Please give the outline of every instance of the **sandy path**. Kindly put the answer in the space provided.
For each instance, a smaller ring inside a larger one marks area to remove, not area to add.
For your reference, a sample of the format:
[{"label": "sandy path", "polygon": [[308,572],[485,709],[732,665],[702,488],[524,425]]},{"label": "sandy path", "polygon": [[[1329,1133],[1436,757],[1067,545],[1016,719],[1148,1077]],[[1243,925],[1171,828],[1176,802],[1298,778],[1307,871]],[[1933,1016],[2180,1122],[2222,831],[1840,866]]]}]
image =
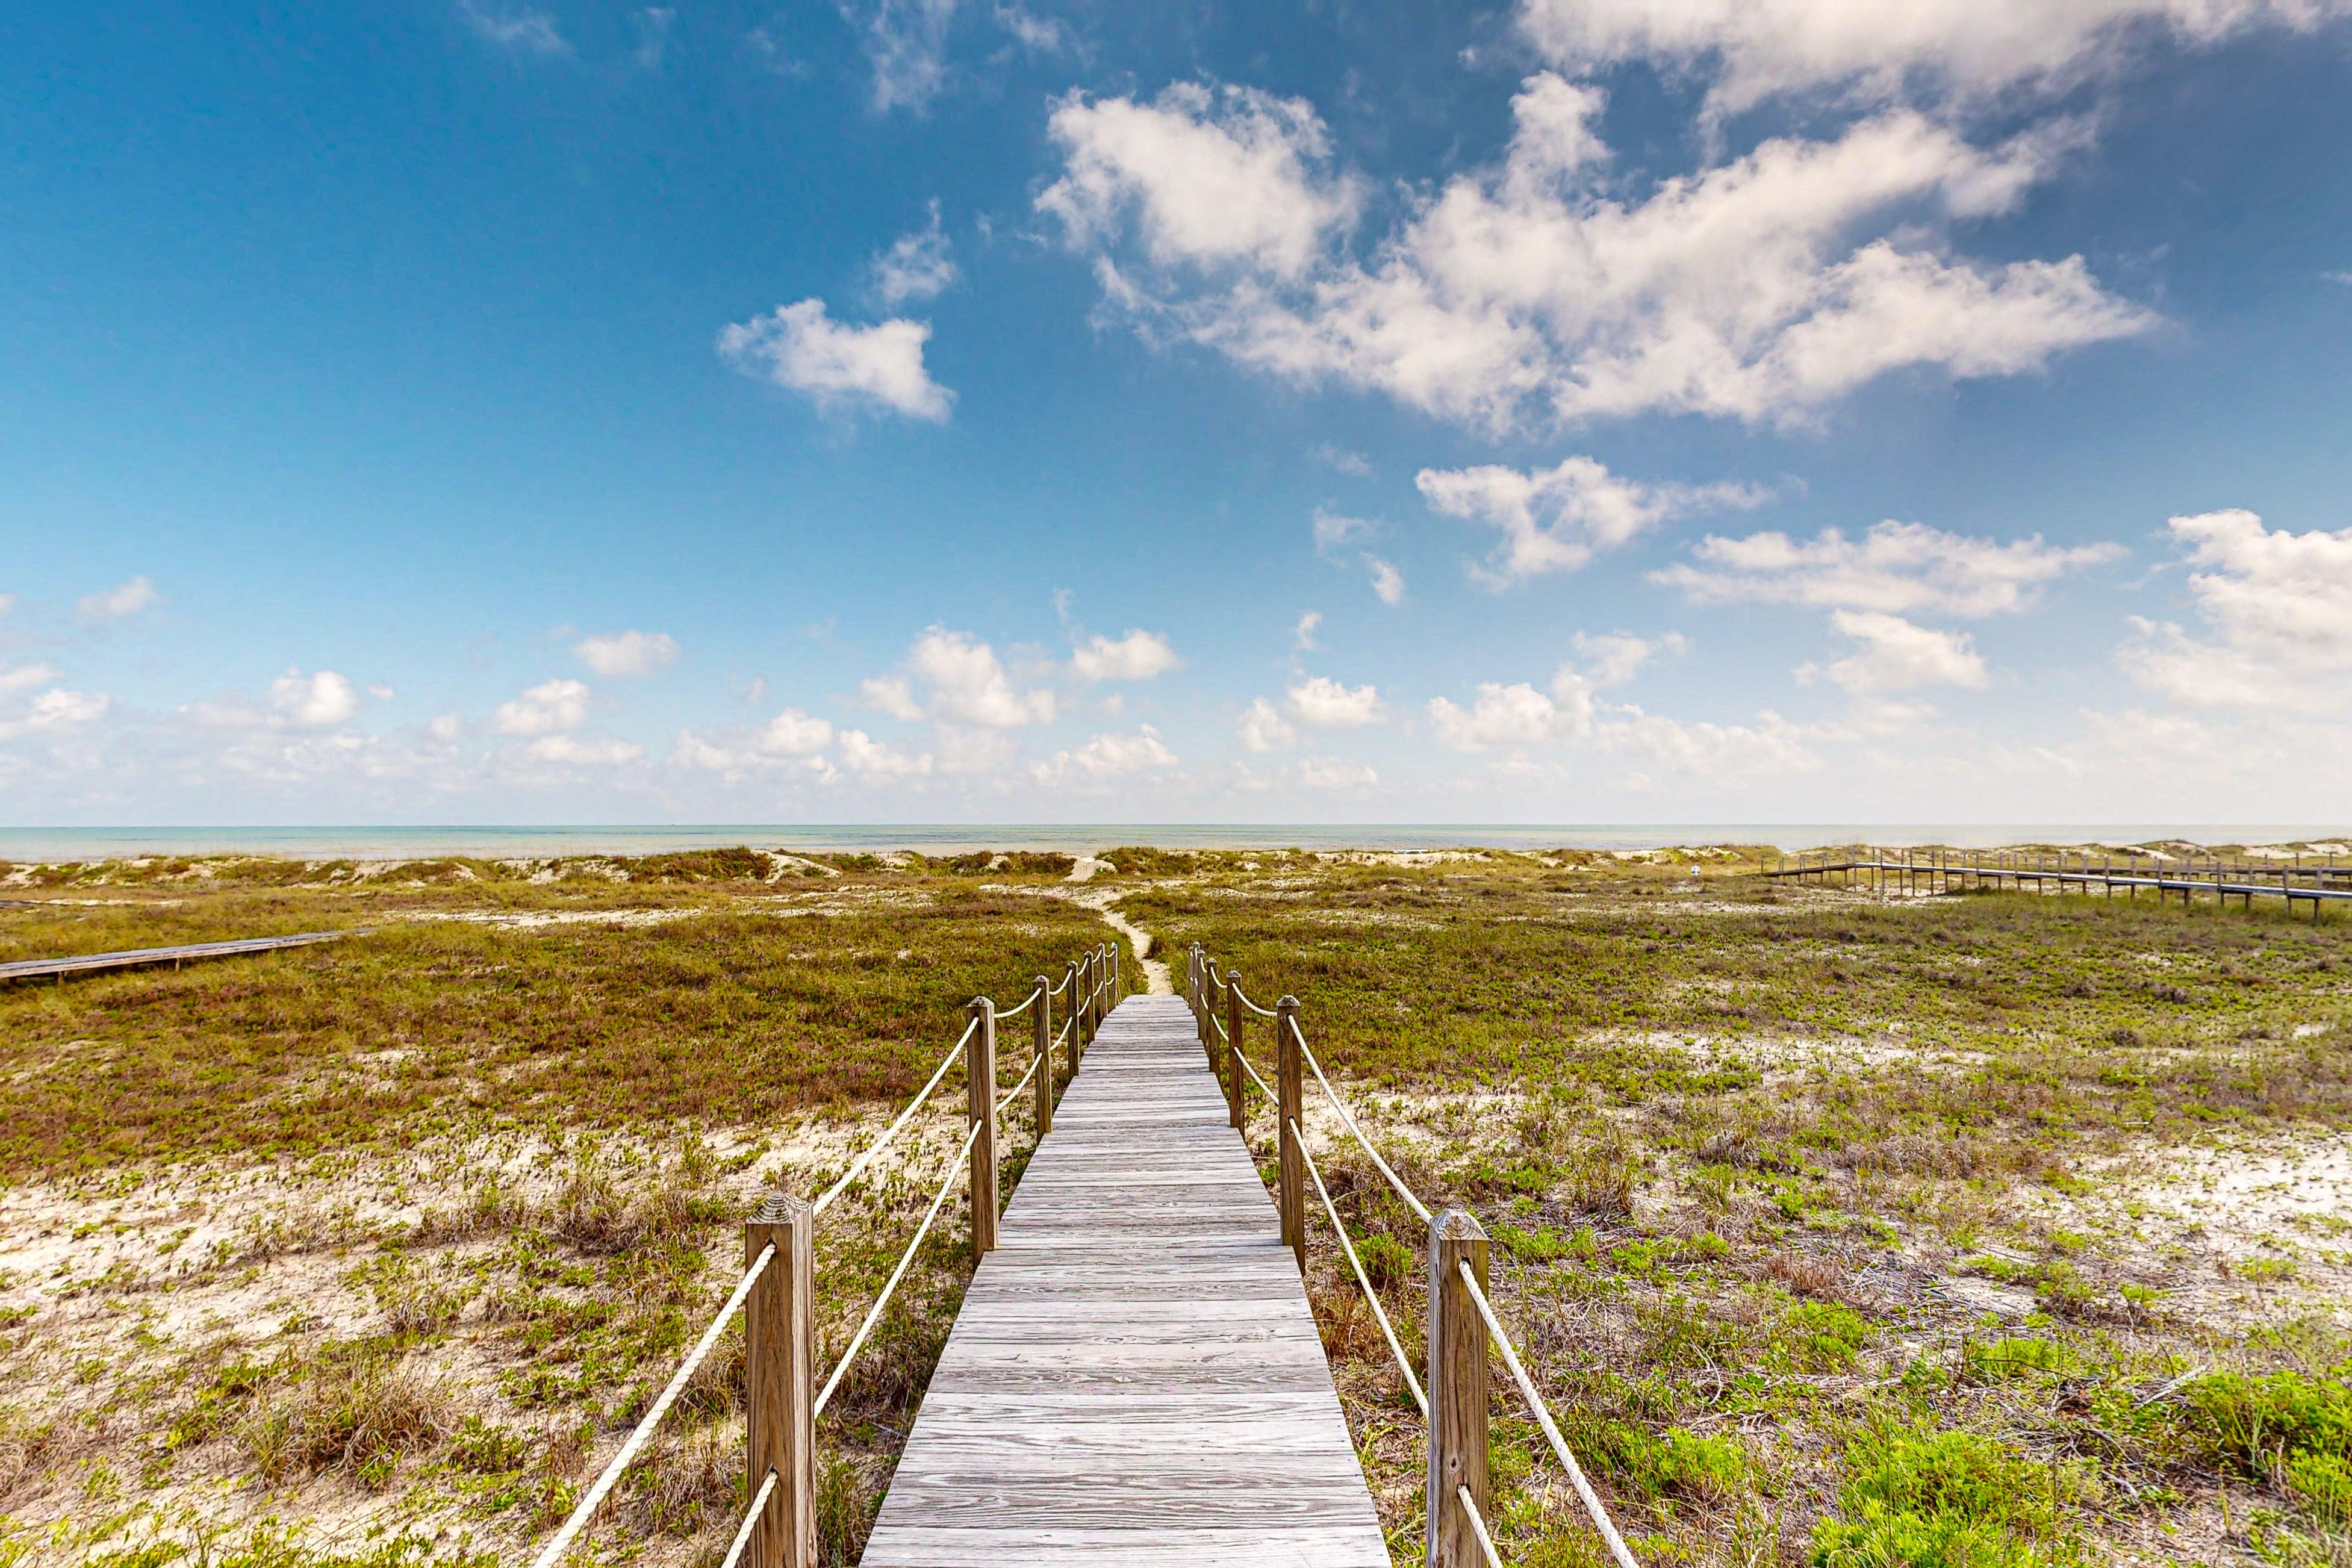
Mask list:
[{"label": "sandy path", "polygon": [[1175,995],[1170,965],[1149,956],[1154,947],[1154,940],[1150,933],[1128,921],[1113,906],[1118,893],[1098,893],[1080,896],[1076,900],[1081,906],[1091,910],[1129,942],[1145,974],[1148,995]]}]

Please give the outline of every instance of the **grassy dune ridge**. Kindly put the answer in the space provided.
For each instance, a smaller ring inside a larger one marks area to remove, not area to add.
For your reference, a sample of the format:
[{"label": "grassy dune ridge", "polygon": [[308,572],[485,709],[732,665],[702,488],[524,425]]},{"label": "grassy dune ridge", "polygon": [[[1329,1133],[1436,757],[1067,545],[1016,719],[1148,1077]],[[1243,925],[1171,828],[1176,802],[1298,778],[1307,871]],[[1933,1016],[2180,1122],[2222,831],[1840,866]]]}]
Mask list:
[{"label": "grassy dune ridge", "polygon": [[[1496,1295],[1570,1435],[1646,1563],[2347,1562],[2352,1448],[2345,1300],[2352,1297],[2352,922],[2019,893],[1911,900],[1761,881],[1755,849],[1532,856],[1187,853],[1130,847],[1083,889],[1064,857],[796,857],[745,849],[621,861],[152,862],[1,870],[0,958],[357,925],[376,935],[278,955],[0,991],[0,1560],[251,1568],[509,1560],[540,1539],[665,1378],[736,1268],[736,1224],[765,1190],[815,1191],[938,1063],[976,990],[1007,1000],[1108,930],[1071,896],[1108,894],[1166,950],[1202,941],[1263,1000],[1295,993],[1318,1051],[1416,1189],[1480,1214],[1496,1241]],[[943,1226],[824,1425],[826,1560],[853,1562],[969,1270],[961,1226]],[[730,1336],[599,1526],[604,1560],[709,1563],[740,1508],[740,1340]],[[1309,1285],[1398,1561],[1418,1561],[1419,1422],[1318,1213]],[[838,1348],[903,1246],[952,1152],[961,1090],[952,1079],[908,1154],[820,1232],[825,1343]],[[1419,1231],[1309,1085],[1317,1156],[1408,1348],[1422,1331]],[[1494,1461],[1506,1560],[1543,1565],[1599,1561],[1533,1426],[1498,1387]],[[1007,1030],[1005,1082],[1026,1063]]]}]

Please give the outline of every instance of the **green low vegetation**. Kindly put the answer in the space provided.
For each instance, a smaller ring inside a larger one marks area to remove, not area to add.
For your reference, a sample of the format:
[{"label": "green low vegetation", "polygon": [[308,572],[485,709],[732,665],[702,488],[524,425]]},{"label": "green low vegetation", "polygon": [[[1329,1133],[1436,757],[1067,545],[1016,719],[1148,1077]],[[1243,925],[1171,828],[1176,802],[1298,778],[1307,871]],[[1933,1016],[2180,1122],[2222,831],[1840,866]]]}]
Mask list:
[{"label": "green low vegetation", "polygon": [[[1106,895],[1171,952],[1200,941],[1262,1001],[1294,994],[1317,1053],[1416,1191],[1478,1214],[1493,1239],[1495,1293],[1562,1426],[1644,1564],[2352,1563],[2352,1213],[2328,1174],[2352,1125],[2352,921],[2025,894],[1907,899],[1762,881],[1754,850],[1420,858],[1131,848],[1082,889],[1061,856],[796,857],[736,849],[619,861],[175,862],[1,869],[0,960],[344,926],[373,934],[270,956],[1,990],[0,1568],[18,1563],[389,1568],[511,1560],[549,1529],[674,1366],[737,1268],[737,1224],[766,1190],[816,1191],[939,1062],[976,991],[1007,1000],[1108,931],[1072,894]],[[962,1291],[966,1240],[944,1223],[826,1417],[820,1519],[827,1563],[853,1563]],[[740,1508],[740,1333],[730,1332],[597,1530],[602,1560],[708,1565]],[[1311,1221],[1310,1289],[1397,1561],[1419,1561],[1420,1421],[1319,1209]],[[920,1123],[911,1154],[830,1213],[819,1240],[827,1363],[897,1258],[953,1148],[953,1107]],[[1563,1568],[1604,1561],[1538,1428],[1497,1373],[1494,1517],[1507,1562]],[[1325,1111],[1308,1077],[1319,1162],[1380,1300],[1410,1350],[1423,1334],[1421,1227]],[[1250,1137],[1271,1173],[1271,1118],[1258,1107]],[[1006,1029],[1006,1083],[1024,1063],[1024,1035]]]}]

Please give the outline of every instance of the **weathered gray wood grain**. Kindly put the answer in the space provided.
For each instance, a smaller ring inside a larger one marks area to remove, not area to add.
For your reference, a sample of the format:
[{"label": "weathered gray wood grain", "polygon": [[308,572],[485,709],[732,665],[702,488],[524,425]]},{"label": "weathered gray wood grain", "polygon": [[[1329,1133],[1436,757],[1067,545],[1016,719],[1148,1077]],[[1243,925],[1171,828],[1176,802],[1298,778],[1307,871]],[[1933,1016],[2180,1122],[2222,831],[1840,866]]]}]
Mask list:
[{"label": "weathered gray wood grain", "polygon": [[1277,1216],[1178,998],[1129,997],[1106,1021],[1002,1220],[998,1246],[980,1266],[928,1392],[862,1562],[872,1568],[1387,1568],[1387,1554],[1291,1251],[1281,1243]]}]

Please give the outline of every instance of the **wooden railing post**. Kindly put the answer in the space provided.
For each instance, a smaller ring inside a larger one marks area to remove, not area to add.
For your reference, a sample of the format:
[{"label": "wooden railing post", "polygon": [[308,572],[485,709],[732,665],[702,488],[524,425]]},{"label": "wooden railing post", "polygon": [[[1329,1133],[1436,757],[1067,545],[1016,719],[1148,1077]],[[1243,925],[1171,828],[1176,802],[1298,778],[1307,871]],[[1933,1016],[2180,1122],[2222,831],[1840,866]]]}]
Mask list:
[{"label": "wooden railing post", "polygon": [[1279,1143],[1279,1213],[1282,1242],[1292,1248],[1302,1275],[1306,1268],[1306,1247],[1304,1189],[1307,1179],[1298,1131],[1302,1111],[1301,1057],[1297,1020],[1299,1004],[1296,998],[1286,994],[1278,1002],[1275,1025],[1277,1042],[1277,1079]]},{"label": "wooden railing post", "polygon": [[1483,1290],[1487,1285],[1489,1247],[1486,1236],[1474,1216],[1458,1209],[1443,1212],[1432,1221],[1429,1244],[1427,1395],[1429,1402],[1426,1500],[1426,1568],[1483,1568],[1486,1558],[1457,1494],[1465,1488],[1483,1517],[1488,1507],[1488,1331],[1458,1268],[1466,1260]]},{"label": "wooden railing post", "polygon": [[1204,951],[1195,942],[1194,947],[1194,984],[1193,1013],[1196,1027],[1196,1035],[1205,1053],[1211,1037],[1208,1023],[1209,1014],[1208,990],[1212,965]]},{"label": "wooden railing post", "polygon": [[1034,981],[1037,1001],[1034,1022],[1034,1043],[1035,1068],[1035,1111],[1036,1135],[1041,1139],[1051,1131],[1055,1084],[1050,1024],[1049,981],[1041,973]]},{"label": "wooden railing post", "polygon": [[994,1005],[985,996],[973,999],[969,1008],[978,1022],[965,1050],[968,1082],[968,1125],[980,1128],[972,1145],[970,1170],[972,1244],[976,1261],[997,1247],[999,1170],[995,1134],[994,1092],[996,1051]]},{"label": "wooden railing post", "polygon": [[1227,1026],[1225,1070],[1230,1125],[1236,1130],[1244,1129],[1245,1122],[1244,1090],[1243,1045],[1244,1003],[1238,971],[1227,972]]},{"label": "wooden railing post", "polygon": [[1070,1076],[1074,1079],[1077,1069],[1080,1047],[1082,1044],[1079,1012],[1080,963],[1073,958],[1066,963],[1066,990],[1069,1039],[1066,1047],[1065,1055]]},{"label": "wooden railing post", "polygon": [[814,1508],[816,1489],[813,1406],[814,1356],[813,1241],[815,1217],[810,1205],[779,1194],[769,1198],[742,1229],[747,1268],[772,1244],[776,1252],[746,1299],[746,1497],[756,1497],[772,1468],[777,1477],[740,1562],[748,1568],[814,1568],[817,1560]]},{"label": "wooden railing post", "polygon": [[1213,1069],[1216,1065],[1216,1016],[1219,1009],[1220,978],[1213,961],[1207,961],[1203,967],[1202,1007],[1197,1021],[1197,1031],[1204,1057]]},{"label": "wooden railing post", "polygon": [[1073,1000],[1076,1020],[1074,1034],[1090,1039],[1094,1024],[1092,999],[1096,968],[1094,952],[1089,949],[1079,960],[1080,990],[1074,994]]}]

